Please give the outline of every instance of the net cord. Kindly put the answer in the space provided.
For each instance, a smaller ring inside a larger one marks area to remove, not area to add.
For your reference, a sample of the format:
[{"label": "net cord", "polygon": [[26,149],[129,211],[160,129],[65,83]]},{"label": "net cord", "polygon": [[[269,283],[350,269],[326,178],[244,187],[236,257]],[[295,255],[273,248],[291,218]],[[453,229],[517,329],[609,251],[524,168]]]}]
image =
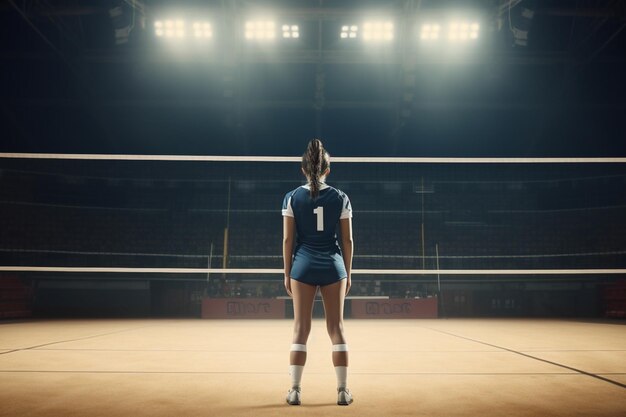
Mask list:
[{"label": "net cord", "polygon": [[[0,153],[0,159],[70,159],[93,160],[124,160],[147,161],[201,161],[224,162],[301,162],[301,157],[283,156],[246,156],[204,155],[152,155],[130,154],[71,154],[49,153]],[[626,163],[626,157],[550,157],[528,158],[503,157],[379,157],[333,157],[332,162],[353,163],[431,163],[435,164],[446,163],[454,164],[459,163],[479,164],[486,163],[517,163],[521,164],[552,163],[574,164],[583,163]]]},{"label": "net cord", "polygon": [[[165,268],[117,267],[69,267],[59,266],[55,267],[45,266],[0,266],[0,272],[85,272],[94,273],[152,273],[205,274],[209,273],[232,274],[284,274],[283,269],[261,268]],[[498,270],[490,269],[471,269],[467,270],[451,269],[354,269],[351,274],[358,275],[485,275],[590,275],[626,274],[626,269],[502,269]]]}]

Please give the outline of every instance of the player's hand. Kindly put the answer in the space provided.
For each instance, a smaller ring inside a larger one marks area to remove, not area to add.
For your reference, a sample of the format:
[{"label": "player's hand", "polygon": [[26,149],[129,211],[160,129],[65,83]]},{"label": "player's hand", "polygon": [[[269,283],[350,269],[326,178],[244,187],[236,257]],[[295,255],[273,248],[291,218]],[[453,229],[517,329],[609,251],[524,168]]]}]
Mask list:
[{"label": "player's hand", "polygon": [[291,282],[291,278],[287,275],[285,275],[284,278],[284,284],[287,294],[292,297]]},{"label": "player's hand", "polygon": [[349,291],[351,287],[351,277],[349,274],[346,280],[346,286],[345,295],[347,296]]}]

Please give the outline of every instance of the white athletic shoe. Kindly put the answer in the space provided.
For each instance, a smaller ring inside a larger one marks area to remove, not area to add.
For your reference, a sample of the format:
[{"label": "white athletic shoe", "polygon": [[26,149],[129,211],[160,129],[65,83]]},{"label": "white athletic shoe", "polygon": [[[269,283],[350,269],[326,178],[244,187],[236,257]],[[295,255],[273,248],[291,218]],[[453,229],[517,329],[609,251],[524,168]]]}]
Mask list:
[{"label": "white athletic shoe", "polygon": [[286,398],[286,402],[290,405],[300,405],[301,403],[301,388],[299,387],[293,387],[293,388],[289,390]]},{"label": "white athletic shoe", "polygon": [[338,399],[337,404],[340,405],[348,405],[352,403],[353,402],[353,398],[351,393],[350,392],[347,388],[338,388]]}]

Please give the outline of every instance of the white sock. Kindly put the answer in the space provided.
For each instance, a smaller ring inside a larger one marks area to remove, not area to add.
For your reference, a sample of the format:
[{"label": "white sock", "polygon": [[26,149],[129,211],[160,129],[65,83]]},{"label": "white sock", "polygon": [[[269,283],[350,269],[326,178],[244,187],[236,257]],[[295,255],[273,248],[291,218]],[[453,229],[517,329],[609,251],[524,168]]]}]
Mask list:
[{"label": "white sock", "polygon": [[290,365],[289,368],[289,373],[291,377],[292,388],[295,387],[300,387],[303,371],[304,366],[300,365]]},{"label": "white sock", "polygon": [[346,388],[347,386],[347,371],[348,367],[346,366],[335,366],[335,371],[337,379],[337,387],[340,388]]},{"label": "white sock", "polygon": [[[303,371],[304,365],[290,365],[289,369],[289,373],[291,377],[292,387],[300,387]],[[305,352],[305,354],[307,350],[305,344],[301,344],[293,343],[291,346],[291,352]]]}]

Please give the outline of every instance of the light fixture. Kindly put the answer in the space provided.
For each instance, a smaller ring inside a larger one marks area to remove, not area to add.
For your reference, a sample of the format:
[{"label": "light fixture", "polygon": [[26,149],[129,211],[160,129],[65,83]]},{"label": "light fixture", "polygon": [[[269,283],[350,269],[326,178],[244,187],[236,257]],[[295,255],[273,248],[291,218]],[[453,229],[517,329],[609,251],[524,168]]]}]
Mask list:
[{"label": "light fixture", "polygon": [[199,22],[194,22],[192,26],[195,38],[200,39],[208,39],[213,37],[213,33],[212,26],[209,22],[197,21]]},{"label": "light fixture", "polygon": [[472,22],[472,23],[465,21],[454,21],[449,24],[448,29],[448,39],[454,42],[461,41],[461,42],[469,40],[476,40],[478,37],[480,26],[478,23]]},{"label": "light fixture", "polygon": [[175,35],[177,38],[181,38],[185,37],[186,33],[185,32],[185,22],[182,20],[176,20],[175,23]]},{"label": "light fixture", "polygon": [[357,38],[359,27],[356,25],[343,25],[341,28],[340,37],[343,39],[353,39]]},{"label": "light fixture", "polygon": [[186,35],[186,24],[184,20],[158,20],[154,22],[155,34],[157,37],[174,38],[184,38]]},{"label": "light fixture", "polygon": [[283,38],[290,38],[292,39],[299,38],[299,26],[297,25],[290,25],[284,24],[286,25],[282,25],[282,34]]},{"label": "light fixture", "polygon": [[247,21],[245,25],[245,35],[246,39],[253,40],[273,40],[276,36],[276,26],[274,21],[266,20],[260,21]]},{"label": "light fixture", "polygon": [[162,21],[155,21],[154,23],[155,31],[155,35],[158,37],[163,37],[165,32],[164,31],[164,25]]},{"label": "light fixture", "polygon": [[440,35],[440,25],[436,23],[424,23],[421,28],[420,39],[426,41],[434,41],[439,39]]},{"label": "light fixture", "polygon": [[366,41],[391,41],[394,37],[394,26],[392,22],[386,21],[369,21],[364,23],[363,28],[363,39]]},{"label": "light fixture", "polygon": [[108,10],[114,32],[115,42],[116,45],[120,45],[128,43],[130,34],[135,25],[135,12],[131,12],[132,8],[136,7],[129,4],[117,4]]},{"label": "light fixture", "polygon": [[513,16],[509,15],[509,24],[514,40],[514,45],[520,47],[524,47],[528,46],[529,31],[531,28],[533,19],[535,14],[534,10],[523,7],[521,9],[516,6]]}]

